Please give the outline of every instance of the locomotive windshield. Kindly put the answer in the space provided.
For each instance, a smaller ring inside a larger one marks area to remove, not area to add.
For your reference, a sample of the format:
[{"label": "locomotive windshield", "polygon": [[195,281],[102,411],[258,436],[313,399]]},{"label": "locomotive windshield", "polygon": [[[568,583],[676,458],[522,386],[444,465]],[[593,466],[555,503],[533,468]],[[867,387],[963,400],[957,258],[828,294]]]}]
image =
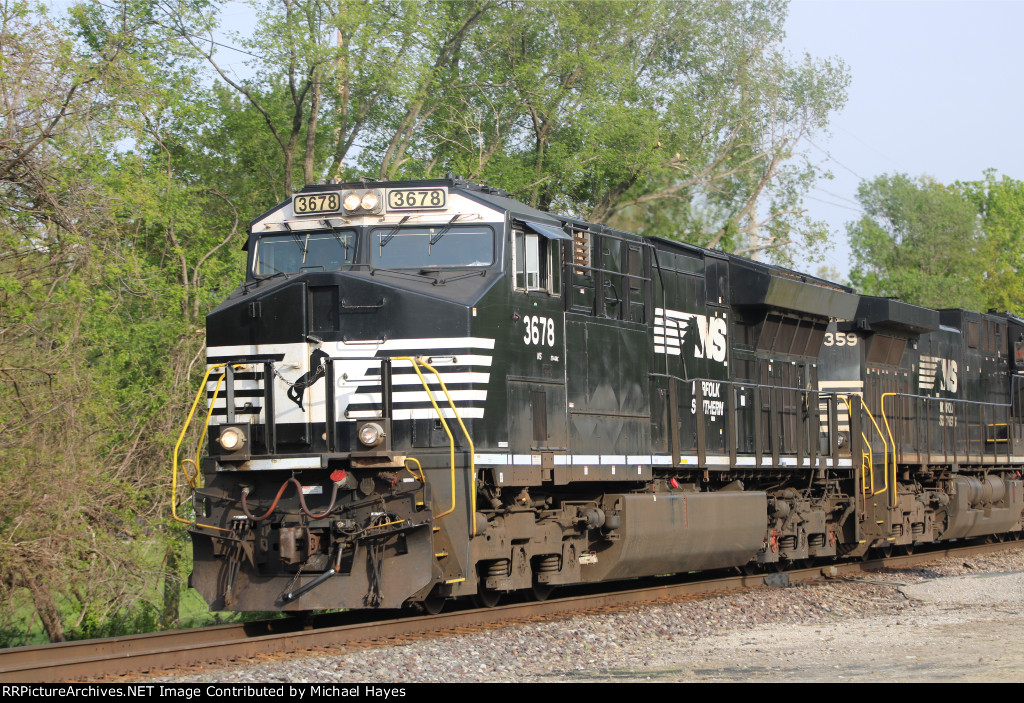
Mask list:
[{"label": "locomotive windshield", "polygon": [[296,232],[285,234],[264,236],[259,239],[257,247],[254,273],[258,276],[282,273],[297,273],[303,270],[314,270],[337,271],[353,263],[355,250],[355,233],[350,231],[340,232],[326,232],[304,233]]},{"label": "locomotive windshield", "polygon": [[494,242],[493,231],[488,227],[453,227],[438,225],[429,227],[374,229],[371,233],[371,264],[377,268],[471,267],[490,266],[494,260]]}]

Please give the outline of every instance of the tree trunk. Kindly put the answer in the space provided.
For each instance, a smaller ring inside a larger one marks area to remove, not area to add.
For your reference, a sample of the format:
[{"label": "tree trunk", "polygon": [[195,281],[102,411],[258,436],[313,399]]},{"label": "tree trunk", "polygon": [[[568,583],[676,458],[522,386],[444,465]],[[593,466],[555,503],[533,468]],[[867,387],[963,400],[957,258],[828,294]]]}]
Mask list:
[{"label": "tree trunk", "polygon": [[177,541],[172,539],[166,546],[164,561],[163,606],[160,623],[162,627],[169,629],[177,624],[180,614],[180,598],[181,590],[178,572],[181,546]]},{"label": "tree trunk", "polygon": [[39,575],[32,576],[22,567],[18,571],[20,584],[15,584],[27,588],[31,596],[35,610],[39,616],[45,632],[50,642],[62,642],[66,641],[64,626],[58,609],[50,591]]}]

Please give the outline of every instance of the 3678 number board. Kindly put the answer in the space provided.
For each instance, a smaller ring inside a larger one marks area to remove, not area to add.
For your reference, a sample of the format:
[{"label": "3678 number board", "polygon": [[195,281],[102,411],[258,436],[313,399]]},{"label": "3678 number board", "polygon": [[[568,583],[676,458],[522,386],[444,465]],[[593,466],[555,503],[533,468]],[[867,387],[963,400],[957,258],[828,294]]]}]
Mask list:
[{"label": "3678 number board", "polygon": [[445,188],[429,188],[425,189],[392,189],[387,191],[387,205],[389,210],[432,209],[442,209],[446,207],[447,194]]},{"label": "3678 number board", "polygon": [[294,210],[297,215],[337,212],[340,208],[341,204],[339,193],[323,193],[308,195],[298,195],[294,197],[293,204]]}]

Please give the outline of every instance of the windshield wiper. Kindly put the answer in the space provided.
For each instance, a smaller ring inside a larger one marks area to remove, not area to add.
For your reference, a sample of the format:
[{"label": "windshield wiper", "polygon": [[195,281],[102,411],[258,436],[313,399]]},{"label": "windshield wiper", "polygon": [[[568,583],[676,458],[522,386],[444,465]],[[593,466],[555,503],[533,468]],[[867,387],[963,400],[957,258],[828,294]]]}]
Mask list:
[{"label": "windshield wiper", "polygon": [[406,215],[390,230],[385,234],[379,236],[381,237],[379,245],[382,248],[395,236],[402,225],[412,217],[412,215]]},{"label": "windshield wiper", "polygon": [[298,234],[292,231],[292,237],[299,249],[302,256],[302,261],[305,262],[307,250]]},{"label": "windshield wiper", "polygon": [[461,215],[462,214],[458,214],[453,216],[449,222],[436,235],[432,236],[429,242],[429,245],[432,246],[438,242],[447,232]]},{"label": "windshield wiper", "polygon": [[275,272],[271,274],[254,274],[255,278],[253,280],[247,281],[242,286],[248,291],[250,287],[255,286],[265,281],[281,276],[287,278],[290,274],[286,271],[282,271],[275,268]]},{"label": "windshield wiper", "polygon": [[427,271],[421,270],[394,268],[373,268],[370,272],[371,277],[381,273],[387,273],[421,280],[422,278],[426,278],[436,285],[439,283],[440,279],[433,276]]},{"label": "windshield wiper", "polygon": [[443,285],[449,282],[466,278],[478,276],[485,276],[487,272],[486,270],[482,270],[478,271],[469,272],[443,279],[437,279],[439,284]]}]

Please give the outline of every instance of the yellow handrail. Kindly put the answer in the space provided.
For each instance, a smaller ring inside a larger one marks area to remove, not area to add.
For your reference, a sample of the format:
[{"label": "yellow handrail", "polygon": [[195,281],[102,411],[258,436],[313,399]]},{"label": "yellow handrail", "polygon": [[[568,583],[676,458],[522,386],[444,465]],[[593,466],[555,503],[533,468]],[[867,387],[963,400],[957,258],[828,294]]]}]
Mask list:
[{"label": "yellow handrail", "polygon": [[430,401],[436,412],[449,439],[451,474],[451,492],[452,500],[451,507],[434,517],[439,518],[452,513],[456,509],[455,486],[455,452],[454,437],[446,420],[433,395],[428,383],[418,367],[422,365],[434,374],[452,410],[454,415],[465,435],[469,444],[470,453],[471,491],[471,518],[472,534],[476,534],[475,485],[475,448],[470,436],[444,383],[438,371],[420,358],[415,358],[407,357],[392,357],[393,360],[409,361],[412,365],[424,388]]},{"label": "yellow handrail", "polygon": [[[882,489],[875,491],[874,480],[873,465],[870,473],[871,495],[877,495],[888,490],[888,445],[879,425],[866,405],[862,401],[861,408],[872,422],[883,444],[883,465],[884,469],[883,474],[885,484]],[[852,406],[849,400],[849,395],[855,395],[863,399],[860,393],[851,393],[851,394],[836,396],[842,399],[847,406],[849,415],[853,417]],[[866,446],[871,447],[865,434],[862,431],[862,437]],[[864,472],[862,463],[862,485]]]},{"label": "yellow handrail", "polygon": [[[897,393],[890,392],[881,394],[880,409],[893,450],[892,455],[892,481],[893,489],[891,499],[892,507],[896,507],[897,503],[896,479],[897,469],[896,446],[889,422],[886,415],[885,404],[887,396],[894,396],[898,395]],[[888,466],[885,470],[888,471]]]},{"label": "yellow handrail", "polygon": [[865,467],[867,467],[868,475],[870,475],[872,487],[871,489],[862,491],[864,493],[868,493],[873,490],[874,478],[873,456],[870,450],[866,451],[862,451],[861,460],[862,485],[865,485]]},{"label": "yellow handrail", "polygon": [[[862,481],[861,485],[866,487],[868,483],[868,477],[870,477],[871,489],[862,488],[862,492],[867,493],[874,490],[874,482],[873,469],[870,452],[862,454],[862,462],[861,467]],[[843,401],[847,407],[849,417],[853,416],[852,405],[846,395],[839,395],[836,397]],[[861,434],[865,446],[870,446],[867,438],[863,431]],[[871,469],[866,475],[865,468],[865,456],[867,459],[867,464]]]},{"label": "yellow handrail", "polygon": [[[170,500],[172,517],[176,521],[208,528],[220,531],[231,532],[231,530],[211,525],[200,524],[195,520],[189,520],[177,515],[177,477],[179,469],[179,454],[181,445],[190,426],[200,400],[206,393],[209,376],[214,369],[226,367],[228,363],[221,363],[209,366],[197,393],[174,449],[172,461],[172,491]],[[223,378],[221,378],[215,390],[207,417],[208,423],[213,404],[216,400]],[[199,480],[198,459],[198,452],[196,467],[197,473],[196,484]],[[202,434],[205,438],[205,426]]]},{"label": "yellow handrail", "polygon": [[[194,464],[196,468],[197,477],[196,481],[198,486],[200,482],[201,476],[199,469],[202,449],[206,438],[215,403],[219,394],[220,389],[223,383],[226,378],[226,374],[222,374],[215,388],[214,394],[209,404],[208,411],[203,423],[200,437],[196,447],[196,455]],[[235,368],[241,368],[243,365],[236,365]]]},{"label": "yellow handrail", "polygon": [[421,359],[420,363],[434,373],[446,397],[455,417],[459,424],[466,438],[469,445],[470,477],[471,477],[470,498],[472,535],[476,535],[476,501],[475,478],[475,447],[470,435],[461,418],[453,401],[450,396],[446,387],[438,371]]},{"label": "yellow handrail", "polygon": [[419,478],[421,483],[425,484],[426,482],[421,463],[416,458],[412,457],[407,457],[404,462],[406,471],[408,471],[415,479],[416,475],[408,466],[408,462],[412,461],[416,463],[419,473]]},{"label": "yellow handrail", "polygon": [[411,363],[425,390],[429,399],[435,410],[449,439],[450,453],[451,477],[451,495],[452,503],[449,509],[435,516],[437,518],[445,516],[453,512],[456,506],[455,493],[455,471],[454,448],[454,437],[440,409],[434,399],[428,383],[419,369],[418,363],[416,359],[412,357],[392,357],[392,360],[403,360]]}]

